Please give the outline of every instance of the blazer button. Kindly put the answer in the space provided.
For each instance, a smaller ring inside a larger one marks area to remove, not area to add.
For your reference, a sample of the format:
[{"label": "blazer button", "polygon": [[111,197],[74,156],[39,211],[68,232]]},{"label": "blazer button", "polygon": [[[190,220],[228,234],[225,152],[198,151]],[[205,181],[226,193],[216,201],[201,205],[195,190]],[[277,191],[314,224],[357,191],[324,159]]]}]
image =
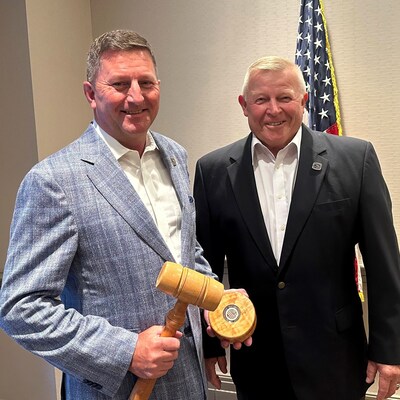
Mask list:
[{"label": "blazer button", "polygon": [[281,281],[278,283],[278,288],[280,289],[284,289],[286,285],[285,282]]}]

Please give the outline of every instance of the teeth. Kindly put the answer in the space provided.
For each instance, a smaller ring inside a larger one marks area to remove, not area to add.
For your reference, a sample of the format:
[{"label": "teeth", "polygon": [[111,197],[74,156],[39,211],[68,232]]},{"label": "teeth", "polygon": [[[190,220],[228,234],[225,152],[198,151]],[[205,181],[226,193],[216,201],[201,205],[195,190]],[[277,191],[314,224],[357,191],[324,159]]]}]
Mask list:
[{"label": "teeth", "polygon": [[273,123],[268,123],[267,125],[273,126],[277,126],[282,124],[282,122],[275,122]]},{"label": "teeth", "polygon": [[132,111],[122,111],[125,113],[129,115],[133,115],[141,113],[142,110],[139,110],[134,112]]}]

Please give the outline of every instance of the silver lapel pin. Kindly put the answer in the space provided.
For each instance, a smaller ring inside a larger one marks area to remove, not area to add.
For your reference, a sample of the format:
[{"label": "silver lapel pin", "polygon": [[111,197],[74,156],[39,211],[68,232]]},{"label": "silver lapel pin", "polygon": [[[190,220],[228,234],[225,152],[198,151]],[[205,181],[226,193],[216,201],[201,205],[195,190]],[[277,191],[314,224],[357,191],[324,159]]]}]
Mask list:
[{"label": "silver lapel pin", "polygon": [[319,162],[313,162],[312,167],[313,170],[320,171],[322,168],[322,164]]}]

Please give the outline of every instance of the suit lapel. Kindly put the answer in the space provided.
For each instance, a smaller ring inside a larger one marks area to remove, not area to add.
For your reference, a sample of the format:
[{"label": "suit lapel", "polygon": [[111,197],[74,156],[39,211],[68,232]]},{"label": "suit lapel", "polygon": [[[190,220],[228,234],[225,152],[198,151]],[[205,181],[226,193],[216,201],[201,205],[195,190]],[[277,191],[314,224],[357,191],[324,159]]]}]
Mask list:
[{"label": "suit lapel", "polygon": [[90,126],[83,136],[81,145],[82,153],[82,162],[88,163],[88,177],[99,192],[116,211],[147,244],[164,259],[173,259],[169,250],[150,214],[141,200],[140,197],[132,187],[128,179],[118,163],[115,159],[107,146],[94,130]]},{"label": "suit lapel", "polygon": [[320,155],[326,150],[322,143],[318,140],[316,135],[313,135],[307,127],[303,126],[299,165],[288,218],[286,231],[280,261],[280,270],[283,269],[308,218],[313,208],[325,175],[328,164],[328,160]]},{"label": "suit lapel", "polygon": [[276,263],[266,229],[259,201],[252,164],[251,149],[252,133],[245,140],[241,141],[239,147],[236,147],[231,155],[231,164],[227,169],[232,187],[233,193],[244,221],[249,231],[251,236],[268,264],[274,269],[276,267]]}]

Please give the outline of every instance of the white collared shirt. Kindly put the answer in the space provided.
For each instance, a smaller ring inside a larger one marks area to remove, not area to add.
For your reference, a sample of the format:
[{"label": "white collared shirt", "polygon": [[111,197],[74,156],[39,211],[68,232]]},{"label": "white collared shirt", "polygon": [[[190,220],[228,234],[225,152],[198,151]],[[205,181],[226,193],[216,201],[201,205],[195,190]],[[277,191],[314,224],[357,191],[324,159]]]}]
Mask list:
[{"label": "white collared shirt", "polygon": [[133,187],[150,213],[162,236],[166,242],[177,263],[181,263],[181,208],[169,173],[163,162],[158,147],[149,131],[147,135],[146,146],[141,158],[137,151],[128,149],[108,134],[93,120],[93,125],[96,131],[108,146],[115,157],[118,161]]},{"label": "white collared shirt", "polygon": [[297,172],[298,161],[300,154],[301,133],[301,127],[290,143],[284,148],[278,152],[276,158],[269,149],[265,146],[253,134],[252,145],[252,153],[253,167],[258,195],[265,224],[273,251],[278,265],[279,263],[285,234],[288,215]]}]

